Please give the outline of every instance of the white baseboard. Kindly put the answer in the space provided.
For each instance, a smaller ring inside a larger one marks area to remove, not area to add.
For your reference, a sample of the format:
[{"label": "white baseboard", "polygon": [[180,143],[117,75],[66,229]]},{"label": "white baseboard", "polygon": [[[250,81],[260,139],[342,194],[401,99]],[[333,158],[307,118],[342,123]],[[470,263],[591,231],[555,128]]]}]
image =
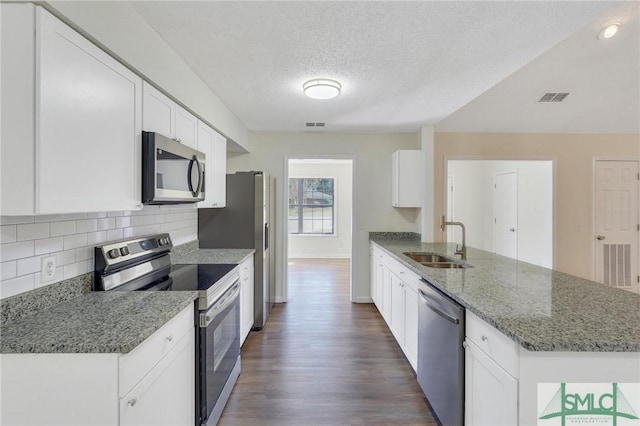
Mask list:
[{"label": "white baseboard", "polygon": [[373,300],[370,298],[372,297],[358,297],[353,300],[354,303],[373,303]]},{"label": "white baseboard", "polygon": [[276,298],[275,296],[275,303],[283,303],[283,298],[281,296],[277,296]]}]

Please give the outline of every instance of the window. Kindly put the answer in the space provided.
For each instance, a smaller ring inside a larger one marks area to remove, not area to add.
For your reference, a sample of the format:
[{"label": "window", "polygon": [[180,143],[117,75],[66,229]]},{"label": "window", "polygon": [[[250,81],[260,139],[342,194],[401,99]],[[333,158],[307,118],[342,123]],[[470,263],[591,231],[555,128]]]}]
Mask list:
[{"label": "window", "polygon": [[334,178],[289,178],[289,201],[288,230],[289,234],[334,234]]}]

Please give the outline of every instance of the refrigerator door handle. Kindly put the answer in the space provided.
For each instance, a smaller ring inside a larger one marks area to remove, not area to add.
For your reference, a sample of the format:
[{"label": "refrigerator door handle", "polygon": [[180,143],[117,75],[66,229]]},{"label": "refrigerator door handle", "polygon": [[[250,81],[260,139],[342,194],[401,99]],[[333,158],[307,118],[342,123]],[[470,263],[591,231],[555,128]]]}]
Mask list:
[{"label": "refrigerator door handle", "polygon": [[267,250],[269,247],[269,224],[267,223],[265,223],[264,228],[264,250]]}]

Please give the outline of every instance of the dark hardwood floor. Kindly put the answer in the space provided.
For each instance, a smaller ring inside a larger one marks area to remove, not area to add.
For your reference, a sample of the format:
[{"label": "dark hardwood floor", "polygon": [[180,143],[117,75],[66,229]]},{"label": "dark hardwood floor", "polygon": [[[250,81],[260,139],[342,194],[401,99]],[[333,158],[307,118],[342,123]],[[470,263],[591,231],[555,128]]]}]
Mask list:
[{"label": "dark hardwood floor", "polygon": [[357,304],[349,302],[349,261],[339,259],[325,260],[291,260],[289,266],[289,302],[276,305],[264,329],[258,332],[251,332],[242,349],[242,372],[218,425],[436,425],[426,401],[415,379],[415,374],[379,313],[373,304]]}]

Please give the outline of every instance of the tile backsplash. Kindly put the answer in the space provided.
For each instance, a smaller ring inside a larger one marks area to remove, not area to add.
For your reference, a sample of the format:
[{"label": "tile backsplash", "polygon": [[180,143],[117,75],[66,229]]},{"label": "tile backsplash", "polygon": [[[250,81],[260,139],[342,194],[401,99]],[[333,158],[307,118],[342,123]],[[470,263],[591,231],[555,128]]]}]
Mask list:
[{"label": "tile backsplash", "polygon": [[[93,247],[102,243],[132,237],[162,232],[169,232],[175,246],[197,239],[197,210],[195,204],[185,205],[145,206],[141,211],[130,211],[32,216],[0,216],[0,299],[8,297],[93,271],[94,265]],[[56,256],[56,271],[54,280],[42,284],[40,274],[42,257]]]}]

